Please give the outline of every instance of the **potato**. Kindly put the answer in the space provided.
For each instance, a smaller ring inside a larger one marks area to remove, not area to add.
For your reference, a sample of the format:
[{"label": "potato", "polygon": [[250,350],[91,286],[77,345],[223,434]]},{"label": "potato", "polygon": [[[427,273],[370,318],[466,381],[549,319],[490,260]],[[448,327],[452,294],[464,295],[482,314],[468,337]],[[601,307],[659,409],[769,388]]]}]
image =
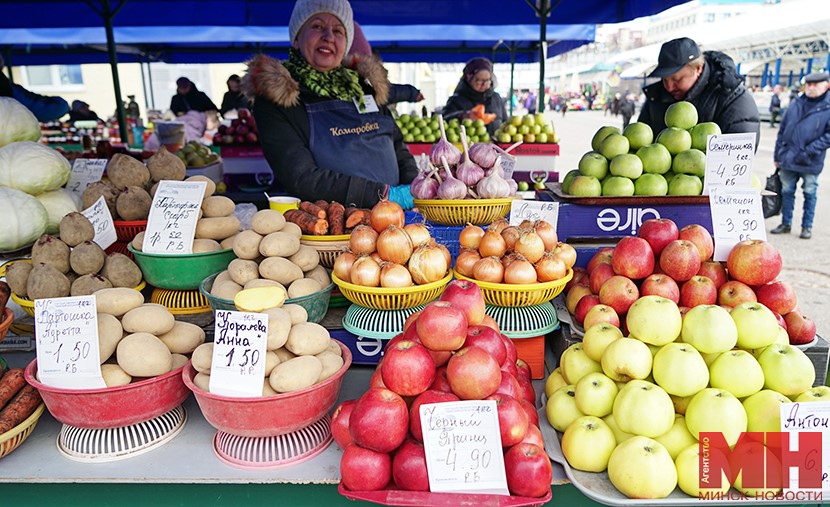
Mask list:
[{"label": "potato", "polygon": [[192,253],[206,253],[211,252],[218,251],[222,249],[220,245],[217,241],[210,239],[205,239],[199,238],[194,240],[192,248]]},{"label": "potato", "polygon": [[232,215],[235,209],[235,203],[227,197],[223,196],[211,196],[204,199],[201,206],[204,217],[224,217]]},{"label": "potato", "polygon": [[63,297],[70,295],[71,285],[69,280],[66,275],[53,267],[43,263],[36,263],[27,279],[27,286],[26,291],[29,298],[33,300],[37,299]]},{"label": "potato", "polygon": [[147,166],[153,180],[157,182],[163,180],[172,180],[179,181],[184,180],[186,173],[186,167],[184,162],[176,156],[167,151],[166,146],[162,145],[156,153],[147,160]]},{"label": "potato", "polygon": [[305,322],[292,326],[288,339],[285,345],[287,349],[298,356],[305,355],[315,355],[326,350],[331,338],[328,331],[322,326],[318,324]]},{"label": "potato", "polygon": [[289,257],[289,260],[296,264],[305,272],[311,271],[319,265],[319,255],[316,249],[310,246],[304,245],[300,245],[298,251]]},{"label": "potato", "polygon": [[[88,186],[83,193],[82,198],[82,205],[81,209],[87,209],[96,203],[100,197],[104,197],[107,206],[113,218],[117,216],[116,203],[120,190],[114,184],[109,181],[97,181]],[[70,237],[70,241],[74,243],[74,239]]]},{"label": "potato", "polygon": [[112,284],[105,278],[97,274],[86,274],[76,278],[71,283],[70,296],[83,296],[90,295],[104,288],[112,288]]},{"label": "potato", "polygon": [[239,233],[240,221],[234,216],[227,216],[225,217],[202,218],[197,221],[195,236],[196,238],[213,239],[219,241]]},{"label": "potato", "polygon": [[104,264],[100,274],[106,278],[112,283],[113,287],[125,287],[130,288],[138,286],[141,282],[143,276],[141,270],[130,258],[123,254],[119,253],[112,253],[106,256]]},{"label": "potato", "polygon": [[343,366],[344,362],[341,356],[327,351],[325,351],[315,356],[320,360],[323,367],[320,376],[316,382],[320,382],[327,379],[337,373]]},{"label": "potato", "polygon": [[195,375],[193,379],[193,383],[200,389],[204,391],[209,392],[210,375],[207,373],[200,372]]},{"label": "potato", "polygon": [[291,303],[292,304],[284,304],[282,308],[290,314],[292,322],[292,325],[294,325],[308,321],[308,314],[306,309],[300,305]]},{"label": "potato", "polygon": [[139,332],[125,336],[119,343],[116,350],[116,356],[119,366],[128,374],[134,377],[151,377],[170,372],[172,364],[172,356],[167,346],[152,334],[144,332]]},{"label": "potato", "polygon": [[272,351],[267,351],[265,357],[266,360],[265,365],[265,370],[264,377],[268,377],[273,369],[280,363],[279,357]]},{"label": "potato", "polygon": [[171,356],[172,359],[171,372],[177,370],[187,364],[188,360],[189,360],[187,356],[180,354],[173,353]]},{"label": "potato", "polygon": [[269,382],[272,388],[279,393],[297,391],[308,387],[314,384],[317,380],[322,372],[323,367],[319,359],[312,355],[292,358],[291,359],[276,366],[269,377]]},{"label": "potato", "polygon": [[252,218],[252,222],[251,223],[253,231],[261,235],[265,235],[282,230],[286,224],[283,214],[275,210],[266,209],[258,211]]},{"label": "potato", "polygon": [[309,278],[317,280],[321,285],[324,288],[328,287],[332,282],[331,277],[325,267],[319,264],[311,270],[304,272],[305,278]]},{"label": "potato", "polygon": [[214,286],[225,281],[233,281],[230,277],[230,273],[226,269],[218,274],[214,280],[213,285],[214,283]]},{"label": "potato", "polygon": [[122,325],[125,331],[129,333],[148,333],[157,336],[162,335],[172,330],[175,325],[175,318],[167,309],[159,305],[145,304],[138,308],[133,309],[127,312],[122,318]]},{"label": "potato", "polygon": [[263,386],[262,397],[271,396],[278,394],[270,385],[268,377],[263,380]]},{"label": "potato", "polygon": [[337,355],[342,356],[342,350],[340,346],[336,341],[332,340],[330,340],[326,350],[322,353],[330,352],[328,353],[333,353]]},{"label": "potato", "polygon": [[236,294],[242,290],[242,287],[231,280],[227,280],[218,284],[214,283],[211,290],[211,295],[224,300],[233,301]]},{"label": "potato", "polygon": [[70,271],[70,248],[63,242],[59,239],[51,235],[43,234],[32,247],[32,263],[35,267],[40,263],[46,264],[65,274]]},{"label": "potato", "polygon": [[70,254],[69,259],[71,268],[76,274],[81,275],[97,273],[103,268],[106,256],[103,249],[96,243],[92,241],[84,241],[73,248]]},{"label": "potato", "polygon": [[236,235],[233,243],[233,247],[234,252],[238,258],[251,260],[256,258],[260,255],[259,248],[260,243],[263,238],[264,237],[252,230],[245,230]]},{"label": "potato", "polygon": [[214,194],[216,189],[216,184],[209,178],[205,176],[201,175],[195,175],[197,176],[192,176],[185,179],[185,181],[203,181],[206,183],[206,187],[205,191],[204,198],[208,197]]},{"label": "potato", "polygon": [[276,281],[284,286],[288,286],[296,280],[303,278],[303,272],[299,267],[287,259],[280,257],[270,257],[265,259],[260,263],[259,268],[260,275],[264,278]]},{"label": "potato", "polygon": [[116,200],[116,210],[121,219],[129,221],[136,220],[147,220],[152,202],[152,198],[148,192],[142,187],[136,186],[128,186],[124,191],[120,193]]},{"label": "potato", "polygon": [[268,332],[266,349],[270,351],[278,349],[284,346],[288,338],[292,326],[291,317],[283,308],[271,308],[264,312],[268,317]]},{"label": "potato", "polygon": [[293,299],[313,294],[321,291],[322,287],[318,281],[310,278],[302,278],[291,283],[288,289],[288,298]]},{"label": "potato", "polygon": [[283,232],[291,234],[299,238],[302,234],[301,228],[296,224],[292,222],[287,222],[281,230]]},{"label": "potato", "polygon": [[120,317],[132,310],[141,306],[144,302],[144,296],[137,290],[130,288],[107,288],[95,292],[97,309],[97,313],[106,313],[116,317]]},{"label": "potato", "polygon": [[59,235],[61,240],[69,246],[73,247],[85,241],[93,241],[95,232],[94,228],[89,220],[84,215],[79,212],[71,212],[62,218],[59,225]]},{"label": "potato", "polygon": [[287,290],[280,284],[272,280],[257,278],[246,283],[243,289],[248,289],[260,287],[277,287]]},{"label": "potato", "polygon": [[200,345],[205,342],[206,335],[203,329],[196,325],[185,322],[175,322],[173,328],[166,333],[157,336],[170,349],[171,353],[178,354],[190,354]]},{"label": "potato", "polygon": [[117,364],[101,364],[101,373],[104,381],[107,387],[115,387],[127,385],[132,381],[132,377],[128,374]]},{"label": "potato", "polygon": [[132,247],[136,250],[138,251],[142,251],[145,232],[146,231],[141,231],[134,237],[131,243]]},{"label": "potato", "polygon": [[100,364],[102,364],[108,360],[115,351],[118,344],[123,336],[123,329],[119,320],[114,316],[104,313],[99,313],[97,316],[98,337]]},{"label": "potato", "polygon": [[231,236],[220,241],[220,246],[222,250],[231,249],[233,248],[233,245],[235,241],[236,236],[238,236],[238,234],[234,234],[236,235]]},{"label": "potato", "polygon": [[150,172],[144,164],[131,156],[117,152],[110,160],[107,166],[107,176],[114,186],[123,191],[129,186],[146,187],[150,179]]},{"label": "potato", "polygon": [[206,342],[196,348],[191,355],[191,361],[194,368],[197,372],[209,375],[211,370],[214,342]]},{"label": "potato", "polygon": [[281,307],[286,299],[286,292],[283,288],[277,287],[255,287],[257,288],[244,289],[234,296],[234,303],[238,310],[256,313],[260,313],[268,309]]},{"label": "potato", "polygon": [[279,358],[281,363],[285,362],[296,357],[298,357],[283,347],[278,348],[273,351]]},{"label": "potato", "polygon": [[15,261],[6,265],[6,281],[14,293],[23,297],[27,297],[27,284],[28,278],[33,268],[32,262]]},{"label": "potato", "polygon": [[299,238],[291,234],[282,232],[275,232],[265,236],[260,243],[259,248],[260,253],[266,257],[289,257],[297,253],[300,248]]},{"label": "potato", "polygon": [[259,278],[259,267],[257,263],[251,260],[235,259],[228,265],[228,270],[231,280],[243,287],[249,281]]}]

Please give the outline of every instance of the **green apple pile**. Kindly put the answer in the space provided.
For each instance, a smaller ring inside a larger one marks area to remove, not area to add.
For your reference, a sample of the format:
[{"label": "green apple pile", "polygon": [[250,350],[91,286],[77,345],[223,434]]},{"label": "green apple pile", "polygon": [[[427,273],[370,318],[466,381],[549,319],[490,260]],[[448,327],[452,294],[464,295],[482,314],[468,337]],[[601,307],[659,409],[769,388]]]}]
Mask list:
[{"label": "green apple pile", "polygon": [[[395,120],[403,135],[405,143],[433,143],[441,138],[438,116],[428,117],[421,117],[416,115],[402,114]],[[460,131],[462,124],[466,127],[467,137],[470,142],[490,142],[490,138],[487,132],[486,127],[482,120],[475,120],[454,118],[445,122],[446,138],[451,143],[458,144],[461,140]]]},{"label": "green apple pile", "polygon": [[521,141],[525,143],[558,143],[558,137],[552,123],[547,121],[543,113],[537,113],[520,116],[513,116],[506,122],[499,126],[494,134],[494,138],[500,143],[511,143]]},{"label": "green apple pile", "polygon": [[194,168],[200,168],[218,161],[219,156],[204,145],[197,141],[190,141],[183,146],[175,155],[185,163],[187,167]]},{"label": "green apple pile", "polygon": [[666,128],[655,137],[650,126],[639,122],[632,123],[621,132],[617,127],[603,126],[594,135],[591,142],[592,150],[584,154],[575,170],[568,172],[562,183],[563,191],[571,195],[588,197],[607,196],[678,196],[701,195],[705,168],[706,141],[709,135],[721,133],[718,125],[712,122],[698,123],[698,112],[691,102],[682,101],[671,105],[665,113]]}]

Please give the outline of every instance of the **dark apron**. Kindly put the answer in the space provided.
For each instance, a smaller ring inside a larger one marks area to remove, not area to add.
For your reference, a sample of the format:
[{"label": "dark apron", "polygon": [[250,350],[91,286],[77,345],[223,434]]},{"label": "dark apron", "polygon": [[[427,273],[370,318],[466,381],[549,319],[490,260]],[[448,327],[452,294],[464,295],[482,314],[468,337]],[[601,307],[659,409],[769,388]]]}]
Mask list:
[{"label": "dark apron", "polygon": [[379,112],[359,114],[354,103],[338,100],[331,100],[306,105],[310,128],[310,149],[317,165],[324,169],[350,176],[355,176],[390,185],[397,185],[399,181],[399,171],[393,142],[394,120],[388,115],[384,115]]}]

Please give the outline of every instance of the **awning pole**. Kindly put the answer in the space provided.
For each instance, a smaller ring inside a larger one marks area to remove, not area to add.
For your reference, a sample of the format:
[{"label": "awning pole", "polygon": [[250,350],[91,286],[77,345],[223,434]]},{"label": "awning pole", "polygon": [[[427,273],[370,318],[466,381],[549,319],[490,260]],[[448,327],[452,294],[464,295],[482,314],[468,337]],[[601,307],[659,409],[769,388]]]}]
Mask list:
[{"label": "awning pole", "polygon": [[148,57],[147,67],[148,77],[148,81],[150,92],[150,101],[154,110],[156,108],[154,96],[154,92],[152,76],[151,65],[151,61]]},{"label": "awning pole", "polygon": [[147,91],[147,87],[145,79],[144,64],[144,54],[139,54],[138,56],[141,74],[142,86],[143,93],[145,106],[145,112],[149,107],[148,96]]},{"label": "awning pole", "polygon": [[510,55],[510,79],[509,116],[513,117],[513,98],[515,94],[514,83],[515,61],[515,42],[511,42],[509,47]]},{"label": "awning pole", "polygon": [[121,94],[120,85],[120,81],[117,66],[117,53],[114,39],[113,24],[113,19],[123,2],[114,10],[111,9],[110,0],[101,0],[102,13],[101,13],[105,26],[109,58],[113,80],[116,104],[117,117],[119,125],[119,129],[122,143],[127,143],[127,128],[125,110]]}]

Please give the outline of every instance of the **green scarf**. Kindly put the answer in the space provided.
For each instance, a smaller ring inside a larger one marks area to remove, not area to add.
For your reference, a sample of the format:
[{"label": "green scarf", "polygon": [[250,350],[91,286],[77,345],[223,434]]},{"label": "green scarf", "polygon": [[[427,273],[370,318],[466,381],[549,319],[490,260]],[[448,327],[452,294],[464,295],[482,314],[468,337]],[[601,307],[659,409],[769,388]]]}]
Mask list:
[{"label": "green scarf", "polygon": [[314,93],[320,96],[335,98],[339,100],[349,101],[356,99],[362,112],[365,108],[364,92],[361,86],[357,72],[342,66],[328,72],[321,72],[311,67],[298,50],[289,48],[289,59],[283,64],[295,79]]}]

